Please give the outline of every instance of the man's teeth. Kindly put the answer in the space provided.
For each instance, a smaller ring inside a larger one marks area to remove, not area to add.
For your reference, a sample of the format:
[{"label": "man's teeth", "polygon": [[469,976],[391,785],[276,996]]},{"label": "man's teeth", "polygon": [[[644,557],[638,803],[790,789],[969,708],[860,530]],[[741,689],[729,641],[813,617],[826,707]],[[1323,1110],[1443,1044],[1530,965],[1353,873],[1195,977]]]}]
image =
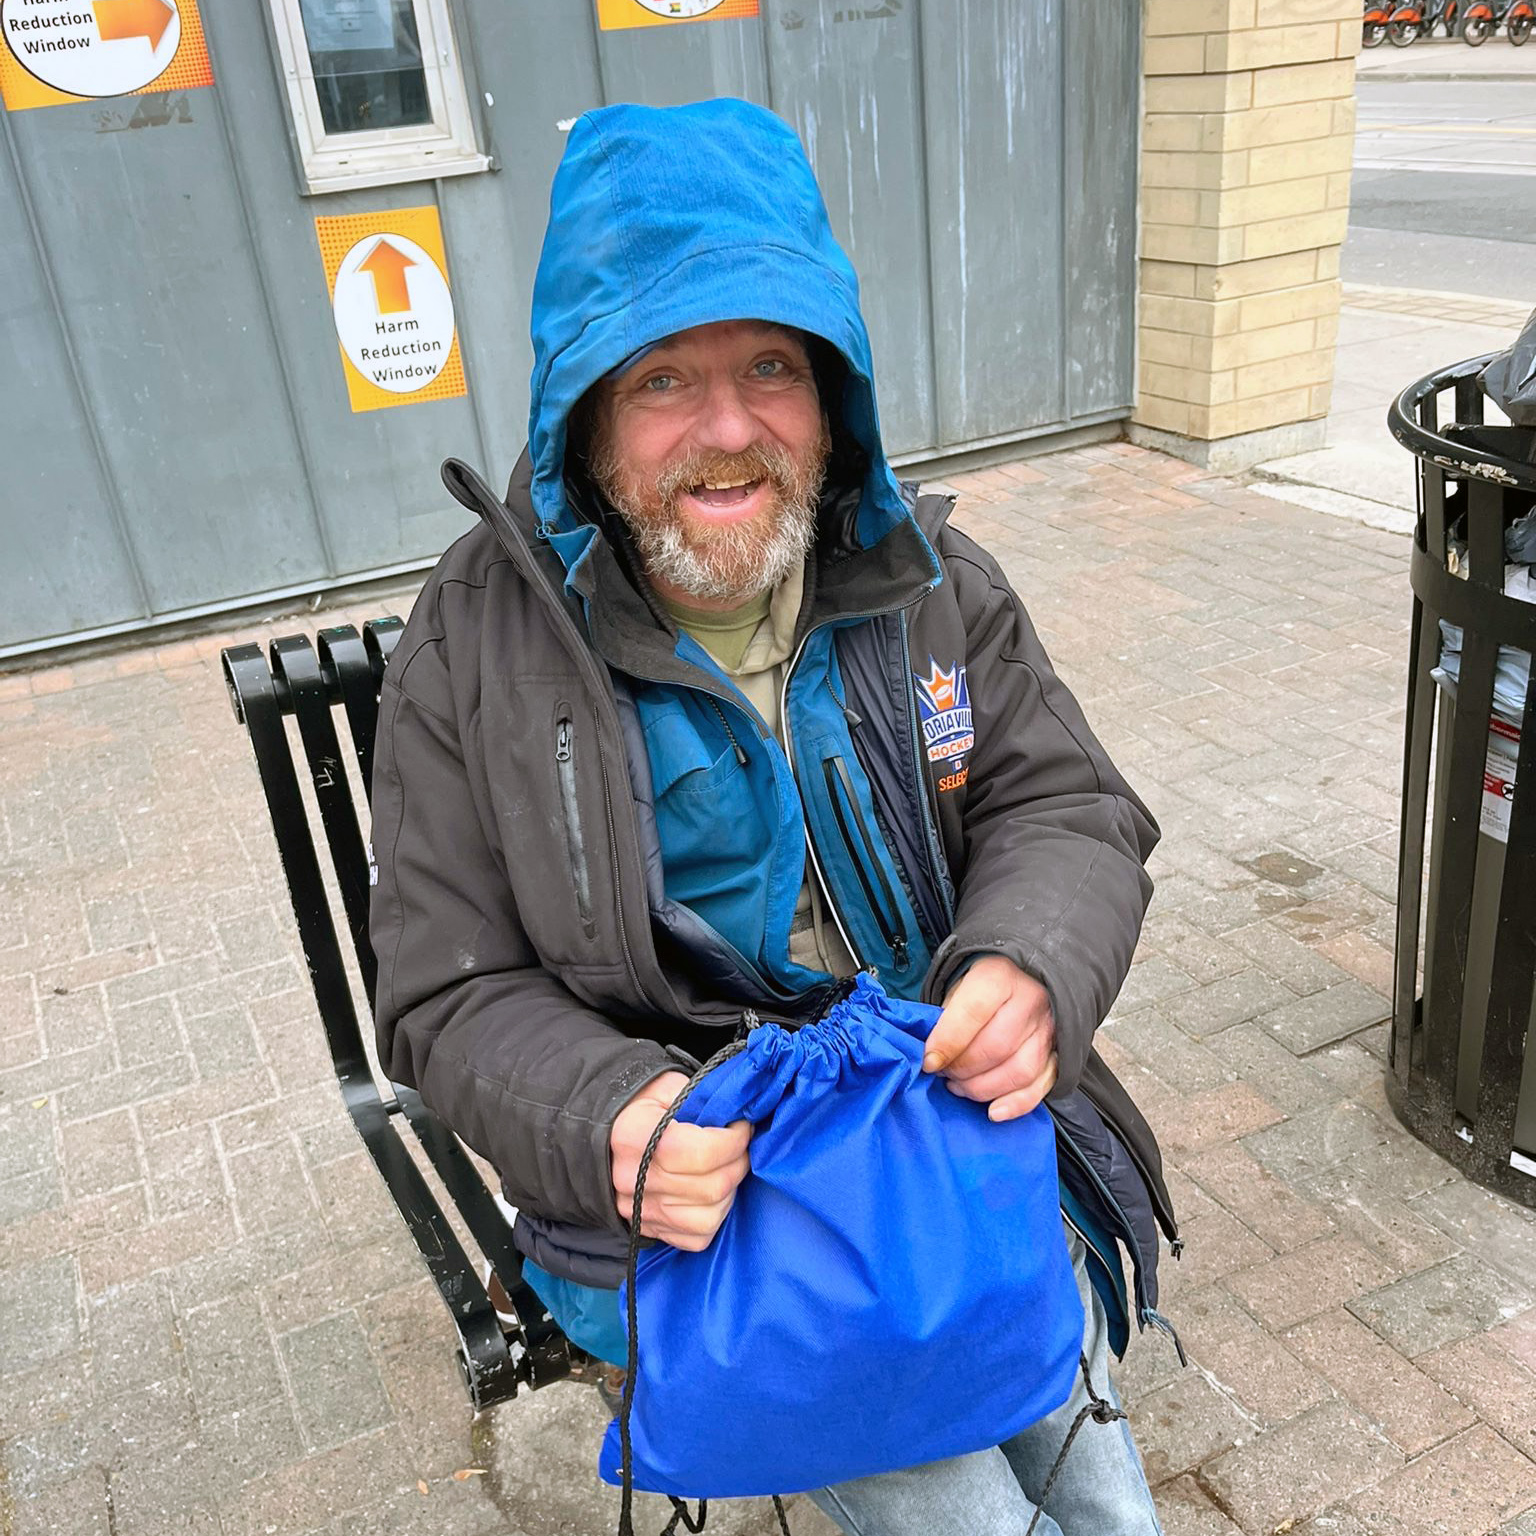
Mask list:
[{"label": "man's teeth", "polygon": [[741,479],[732,481],[702,482],[700,488],[713,491],[733,489],[754,484],[752,479]]}]

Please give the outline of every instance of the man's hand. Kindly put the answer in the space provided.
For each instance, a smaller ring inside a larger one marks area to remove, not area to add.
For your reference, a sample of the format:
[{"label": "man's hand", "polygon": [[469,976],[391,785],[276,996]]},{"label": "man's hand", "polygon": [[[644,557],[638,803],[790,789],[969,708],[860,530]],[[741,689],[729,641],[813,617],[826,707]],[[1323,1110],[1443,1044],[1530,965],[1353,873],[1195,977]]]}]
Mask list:
[{"label": "man's hand", "polygon": [[944,1074],[951,1092],[989,1105],[989,1118],[998,1122],[1027,1114],[1039,1104],[1056,1082],[1055,1027],[1048,994],[1043,985],[1001,954],[978,958],[947,994],[942,1012],[927,1042],[923,1069]]},{"label": "man's hand", "polygon": [[[749,1171],[748,1145],[753,1131],[749,1122],[739,1121],[721,1130],[671,1122],[665,1130],[648,1167],[640,1227],[644,1235],[696,1253],[709,1245],[731,1207],[737,1188]],[[612,1175],[618,1212],[627,1221],[632,1220],[635,1183],[641,1158],[656,1126],[689,1079],[680,1072],[669,1072],[652,1081],[617,1114],[610,1136]]]}]

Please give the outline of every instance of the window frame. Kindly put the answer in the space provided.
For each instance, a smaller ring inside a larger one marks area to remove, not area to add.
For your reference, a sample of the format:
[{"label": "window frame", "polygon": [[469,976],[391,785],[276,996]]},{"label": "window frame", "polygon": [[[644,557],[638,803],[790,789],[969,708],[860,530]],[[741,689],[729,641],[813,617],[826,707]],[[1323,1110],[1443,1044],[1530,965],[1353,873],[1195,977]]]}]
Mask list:
[{"label": "window frame", "polygon": [[494,161],[479,149],[470,90],[461,61],[448,0],[413,0],[431,121],[363,132],[333,133],[326,132],[299,0],[270,0],[267,7],[303,192],[317,195],[490,170]]}]

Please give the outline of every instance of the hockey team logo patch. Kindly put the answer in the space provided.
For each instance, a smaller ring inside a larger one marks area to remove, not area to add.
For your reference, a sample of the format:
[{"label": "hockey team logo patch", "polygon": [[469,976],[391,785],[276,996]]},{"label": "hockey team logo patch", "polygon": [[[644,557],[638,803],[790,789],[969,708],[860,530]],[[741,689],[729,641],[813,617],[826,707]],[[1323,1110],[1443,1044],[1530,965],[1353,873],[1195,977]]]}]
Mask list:
[{"label": "hockey team logo patch", "polygon": [[946,671],[930,655],[928,676],[915,675],[919,719],[928,760],[943,770],[936,784],[940,792],[961,788],[968,776],[967,758],[974,745],[973,718],[965,666],[957,663]]}]

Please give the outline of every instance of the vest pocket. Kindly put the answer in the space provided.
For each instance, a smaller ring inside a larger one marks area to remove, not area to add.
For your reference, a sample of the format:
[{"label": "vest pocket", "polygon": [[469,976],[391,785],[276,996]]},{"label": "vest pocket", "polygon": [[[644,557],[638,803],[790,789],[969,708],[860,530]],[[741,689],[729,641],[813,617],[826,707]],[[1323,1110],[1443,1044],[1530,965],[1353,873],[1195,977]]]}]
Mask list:
[{"label": "vest pocket", "polygon": [[725,726],[707,703],[690,708],[672,701],[650,711],[643,721],[667,898],[687,906],[750,958],[758,954],[762,928],[761,909],[772,859],[775,829],[754,788],[753,771],[745,765]]}]

